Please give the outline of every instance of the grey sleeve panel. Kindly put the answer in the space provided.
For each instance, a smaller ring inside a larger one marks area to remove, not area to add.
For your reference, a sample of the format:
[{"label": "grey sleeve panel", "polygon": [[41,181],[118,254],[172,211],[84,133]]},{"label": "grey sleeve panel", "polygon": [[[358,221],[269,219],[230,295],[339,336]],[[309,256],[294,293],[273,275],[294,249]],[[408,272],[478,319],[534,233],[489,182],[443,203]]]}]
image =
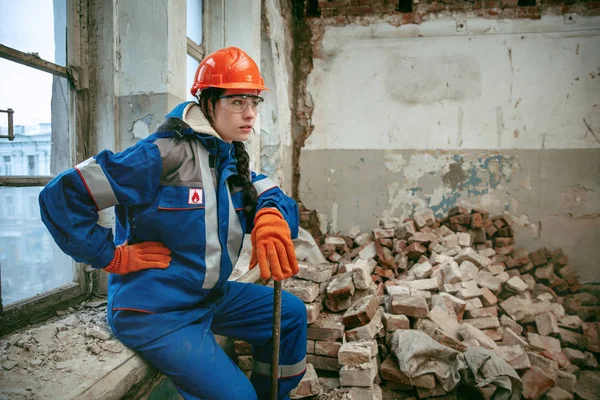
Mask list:
[{"label": "grey sleeve panel", "polygon": [[160,152],[163,164],[160,185],[203,187],[202,180],[202,175],[200,169],[200,164],[198,161],[198,154],[194,149],[194,142],[179,138],[162,138],[156,140],[155,143]]},{"label": "grey sleeve panel", "polygon": [[119,204],[119,203],[107,177],[103,169],[96,161],[93,157],[92,157],[75,166],[75,168],[79,173],[90,195],[94,201],[99,211]]}]

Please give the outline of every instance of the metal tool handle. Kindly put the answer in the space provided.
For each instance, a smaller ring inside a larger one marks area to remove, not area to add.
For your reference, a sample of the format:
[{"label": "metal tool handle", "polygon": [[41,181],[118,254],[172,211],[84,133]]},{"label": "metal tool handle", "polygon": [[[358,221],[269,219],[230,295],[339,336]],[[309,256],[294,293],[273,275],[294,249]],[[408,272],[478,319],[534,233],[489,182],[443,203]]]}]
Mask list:
[{"label": "metal tool handle", "polygon": [[277,400],[278,387],[279,365],[280,335],[281,313],[282,281],[274,281],[274,298],[273,321],[273,331],[272,335],[273,339],[273,347],[271,377],[271,400]]}]

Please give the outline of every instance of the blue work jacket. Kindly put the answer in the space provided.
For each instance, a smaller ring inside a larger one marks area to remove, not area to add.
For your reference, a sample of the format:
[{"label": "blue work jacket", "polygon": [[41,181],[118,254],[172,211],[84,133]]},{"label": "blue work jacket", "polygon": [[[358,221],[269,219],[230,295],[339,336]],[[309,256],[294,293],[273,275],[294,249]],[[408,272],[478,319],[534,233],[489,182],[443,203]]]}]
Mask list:
[{"label": "blue work jacket", "polygon": [[[245,214],[241,188],[233,185],[230,178],[237,174],[233,145],[220,139],[205,118],[195,102],[185,102],[176,107],[155,133],[122,152],[115,154],[106,150],[55,177],[42,191],[39,198],[42,219],[60,248],[77,261],[90,264],[93,268],[104,268],[112,261],[116,244],[133,244],[146,241],[162,241],[172,252],[172,261],[167,269],[149,269],[124,275],[111,274],[109,281],[109,304],[112,310],[128,310],[152,313],[192,309],[219,297],[219,289],[223,288],[235,265],[242,247],[244,234],[252,231],[254,216]],[[251,181],[258,193],[257,211],[265,207],[275,207],[281,212],[290,227],[293,239],[298,235],[298,204],[286,195],[266,176],[252,172]],[[115,206],[116,226],[114,240],[112,230],[98,224],[98,211]],[[184,115],[196,116],[191,126],[185,120]]]}]

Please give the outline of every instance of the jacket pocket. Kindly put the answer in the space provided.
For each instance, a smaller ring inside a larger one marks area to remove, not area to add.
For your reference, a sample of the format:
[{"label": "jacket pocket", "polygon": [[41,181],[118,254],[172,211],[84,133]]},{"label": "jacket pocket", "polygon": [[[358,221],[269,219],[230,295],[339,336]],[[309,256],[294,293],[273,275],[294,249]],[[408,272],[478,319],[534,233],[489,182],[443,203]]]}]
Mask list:
[{"label": "jacket pocket", "polygon": [[206,241],[205,222],[205,211],[206,201],[203,187],[171,186],[163,186],[160,190],[156,211],[156,224],[154,228],[158,233],[162,242],[174,252],[191,250],[193,248],[196,253],[202,252]]},{"label": "jacket pocket", "polygon": [[205,208],[205,194],[202,187],[170,186],[162,186],[157,209],[167,211],[181,211]]}]

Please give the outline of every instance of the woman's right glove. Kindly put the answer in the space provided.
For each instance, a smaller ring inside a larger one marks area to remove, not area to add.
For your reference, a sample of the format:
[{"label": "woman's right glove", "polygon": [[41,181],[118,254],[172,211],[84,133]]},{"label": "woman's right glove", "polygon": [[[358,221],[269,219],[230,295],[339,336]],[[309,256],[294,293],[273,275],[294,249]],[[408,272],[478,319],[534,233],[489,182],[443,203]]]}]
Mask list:
[{"label": "woman's right glove", "polygon": [[260,270],[262,279],[268,279],[272,277],[275,280],[281,280],[286,279],[298,273],[299,269],[294,246],[292,241],[290,228],[279,210],[275,208],[264,208],[257,212],[254,221],[254,227],[251,233],[252,249],[252,253],[250,263],[250,269],[254,268],[258,263]]},{"label": "woman's right glove", "polygon": [[148,241],[130,245],[125,244],[115,247],[114,257],[110,264],[103,270],[115,274],[126,274],[152,268],[164,269],[168,267],[171,260],[170,256],[171,252],[162,242],[154,242]]}]

